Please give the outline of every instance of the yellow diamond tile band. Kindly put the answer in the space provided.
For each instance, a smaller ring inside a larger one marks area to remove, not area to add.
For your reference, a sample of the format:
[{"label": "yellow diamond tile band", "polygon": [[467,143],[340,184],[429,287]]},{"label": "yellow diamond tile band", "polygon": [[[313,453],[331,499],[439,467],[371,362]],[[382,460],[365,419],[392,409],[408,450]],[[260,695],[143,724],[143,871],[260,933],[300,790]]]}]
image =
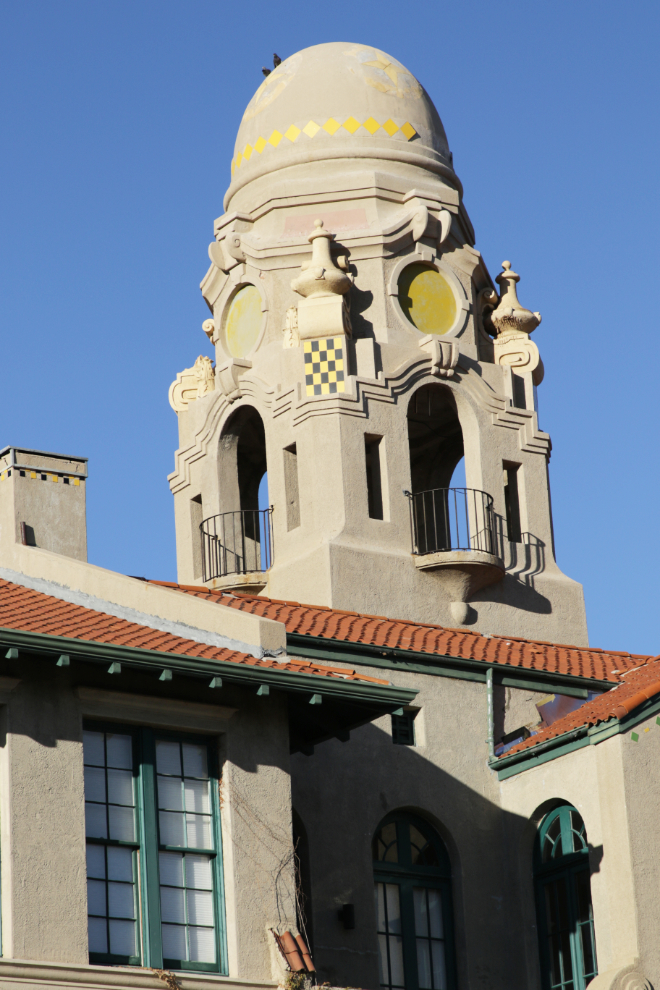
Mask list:
[{"label": "yellow diamond tile band", "polygon": [[293,144],[304,134],[308,139],[312,139],[321,131],[325,131],[328,135],[333,136],[340,130],[353,135],[362,127],[372,136],[381,128],[390,138],[399,132],[409,141],[418,134],[415,128],[407,121],[400,126],[390,119],[381,124],[371,116],[362,122],[350,115],[345,121],[340,122],[331,117],[321,124],[311,119],[302,129],[293,124],[282,134],[277,130],[273,131],[267,139],[260,135],[253,145],[247,144],[242,152],[238,152],[231,164],[231,170],[232,176],[236,169],[240,167],[243,161],[249,161],[254,153],[261,155],[269,144],[275,149],[285,138]]}]

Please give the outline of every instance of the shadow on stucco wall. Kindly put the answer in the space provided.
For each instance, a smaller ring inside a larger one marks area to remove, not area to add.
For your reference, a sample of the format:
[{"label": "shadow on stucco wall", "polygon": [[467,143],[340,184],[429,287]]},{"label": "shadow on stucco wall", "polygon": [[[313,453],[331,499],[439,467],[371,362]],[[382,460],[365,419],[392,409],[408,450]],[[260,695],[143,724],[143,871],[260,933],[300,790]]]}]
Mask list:
[{"label": "shadow on stucco wall", "polygon": [[[562,794],[551,797],[529,820],[501,809],[496,775],[486,766],[486,746],[477,738],[466,710],[463,730],[447,740],[442,749],[442,768],[413,747],[393,745],[390,733],[375,723],[354,731],[348,744],[332,740],[317,747],[312,758],[296,754],[292,759],[293,804],[309,836],[309,862],[315,957],[320,979],[337,986],[379,988],[371,842],[380,821],[393,810],[406,810],[421,816],[434,826],[446,844],[451,861],[458,985],[491,990],[508,990],[512,987],[541,990],[533,881],[533,845],[539,821],[562,800]],[[338,918],[338,909],[347,902],[355,905],[355,930],[345,930]],[[593,870],[599,870],[603,848],[592,850]]]}]

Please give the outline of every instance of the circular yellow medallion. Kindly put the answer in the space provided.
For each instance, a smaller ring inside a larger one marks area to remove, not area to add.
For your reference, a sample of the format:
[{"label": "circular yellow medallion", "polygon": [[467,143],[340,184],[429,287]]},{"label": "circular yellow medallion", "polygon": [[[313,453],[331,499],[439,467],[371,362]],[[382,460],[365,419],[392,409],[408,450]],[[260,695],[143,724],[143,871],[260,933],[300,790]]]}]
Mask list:
[{"label": "circular yellow medallion", "polygon": [[241,288],[232,299],[226,316],[224,329],[227,349],[232,357],[246,357],[253,348],[260,334],[263,318],[261,307],[261,296],[258,289],[253,285],[246,285]]},{"label": "circular yellow medallion", "polygon": [[402,311],[411,323],[424,334],[442,335],[448,332],[455,323],[457,312],[457,305],[454,293],[446,277],[436,269],[420,263],[413,263],[404,268],[399,277],[398,284],[398,298]]}]

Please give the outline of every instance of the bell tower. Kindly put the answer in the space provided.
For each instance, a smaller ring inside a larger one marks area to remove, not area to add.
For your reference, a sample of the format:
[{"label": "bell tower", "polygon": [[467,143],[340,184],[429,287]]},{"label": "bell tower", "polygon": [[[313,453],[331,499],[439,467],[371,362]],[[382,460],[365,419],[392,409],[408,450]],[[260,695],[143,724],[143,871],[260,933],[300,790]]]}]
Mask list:
[{"label": "bell tower", "polygon": [[213,315],[203,327],[215,347],[215,366],[203,356],[176,377],[169,399],[178,416],[180,443],[170,484],[174,493],[179,581],[415,621],[587,645],[582,587],[559,571],[554,555],[547,466],[551,439],[539,429],[534,397],[544,370],[532,333],[542,320],[518,301],[518,277],[507,260],[494,283],[477,249],[442,123],[426,91],[401,64],[373,47],[333,42],[301,51],[280,64],[259,87],[246,110],[238,132],[228,191],[209,251],[211,265],[200,287]]}]

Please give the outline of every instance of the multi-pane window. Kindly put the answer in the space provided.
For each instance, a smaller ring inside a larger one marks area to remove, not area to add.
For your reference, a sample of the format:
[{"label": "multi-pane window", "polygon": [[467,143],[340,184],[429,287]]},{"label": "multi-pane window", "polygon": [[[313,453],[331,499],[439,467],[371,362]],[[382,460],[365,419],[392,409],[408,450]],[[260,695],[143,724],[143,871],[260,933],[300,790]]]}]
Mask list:
[{"label": "multi-pane window", "polygon": [[376,882],[376,904],[381,984],[393,988],[405,987],[403,963],[403,951],[399,884]]},{"label": "multi-pane window", "polygon": [[595,938],[590,886],[590,873],[586,832],[583,820],[574,807],[562,806],[549,814],[542,823],[538,833],[535,857],[535,873],[542,973],[545,990],[583,990],[597,974]]},{"label": "multi-pane window", "polygon": [[[216,949],[212,868],[214,843],[206,746],[187,742],[157,740],[156,746],[157,782],[160,838],[159,860],[163,955],[167,965],[182,965],[185,961],[216,963]],[[172,851],[185,848],[186,852]]]},{"label": "multi-pane window", "polygon": [[221,851],[217,791],[212,748],[200,738],[90,723],[84,730],[85,793],[86,807],[89,938],[90,961],[99,963],[126,964],[217,972],[225,971],[224,926]]},{"label": "multi-pane window", "polygon": [[89,951],[104,962],[137,962],[138,950],[136,887],[137,865],[136,821],[133,740],[130,734],[88,730],[84,732],[85,802],[87,845],[87,874]]},{"label": "multi-pane window", "polygon": [[451,930],[451,875],[447,852],[440,838],[426,822],[407,814],[399,813],[388,817],[381,825],[373,839],[373,849],[378,948],[381,987],[393,990],[450,990],[455,984],[453,946]]},{"label": "multi-pane window", "polygon": [[415,887],[413,891],[418,978],[420,988],[444,988],[446,984],[446,969],[444,927],[440,892],[434,889]]}]

